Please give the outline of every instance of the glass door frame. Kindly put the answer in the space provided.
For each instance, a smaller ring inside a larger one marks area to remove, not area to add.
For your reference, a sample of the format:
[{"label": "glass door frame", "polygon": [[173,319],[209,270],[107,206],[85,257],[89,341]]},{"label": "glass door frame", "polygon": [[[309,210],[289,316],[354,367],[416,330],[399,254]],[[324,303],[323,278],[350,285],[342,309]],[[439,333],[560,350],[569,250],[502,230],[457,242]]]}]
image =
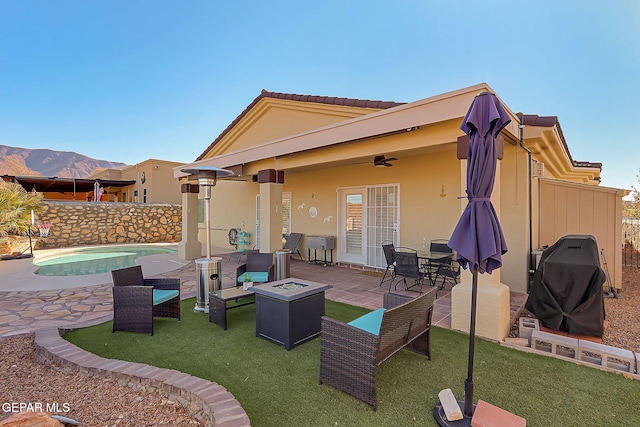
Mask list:
[{"label": "glass door frame", "polygon": [[[359,264],[371,267],[386,267],[382,253],[381,242],[377,245],[374,241],[371,246],[368,241],[371,235],[369,227],[370,220],[369,215],[369,205],[368,194],[371,189],[379,187],[395,187],[396,219],[393,225],[394,230],[392,239],[395,246],[399,246],[400,226],[400,183],[389,183],[385,184],[368,185],[348,187],[341,187],[337,188],[338,209],[337,215],[338,219],[337,224],[337,250],[338,248],[337,260],[341,262]],[[362,254],[358,258],[348,255],[346,251],[346,196],[349,194],[362,194]],[[376,259],[380,265],[370,262],[371,259]],[[373,255],[368,252],[372,250],[376,252]]]},{"label": "glass door frame", "polygon": [[[344,262],[358,264],[364,264],[366,260],[366,244],[365,240],[366,224],[366,216],[364,211],[366,208],[366,186],[359,186],[357,187],[343,187],[337,189],[338,197],[338,233],[337,237],[338,253],[338,260]],[[347,211],[347,196],[359,194],[362,198],[362,229],[361,252],[359,256],[347,253]]]}]

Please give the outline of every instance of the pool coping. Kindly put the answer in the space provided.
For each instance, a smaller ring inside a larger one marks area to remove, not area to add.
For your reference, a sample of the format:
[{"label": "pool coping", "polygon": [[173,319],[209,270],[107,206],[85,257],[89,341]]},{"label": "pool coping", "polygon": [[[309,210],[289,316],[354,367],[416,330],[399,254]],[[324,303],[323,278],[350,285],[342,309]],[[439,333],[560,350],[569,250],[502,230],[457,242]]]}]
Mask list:
[{"label": "pool coping", "polygon": [[[96,246],[84,246],[72,248],[38,250],[34,252],[34,258],[30,258],[0,261],[3,279],[0,285],[0,292],[33,291],[45,291],[66,289],[111,283],[112,279],[110,272],[78,276],[41,276],[34,273],[39,266],[32,264],[32,260],[38,258],[42,252],[46,255],[52,251],[64,253],[73,250],[96,248]],[[144,275],[150,277],[165,273],[187,265],[188,261],[179,259],[176,253],[159,254],[140,257],[136,259],[136,263],[142,266]],[[177,249],[177,244],[161,244],[168,247]],[[128,246],[119,244],[112,247],[124,247]],[[140,246],[143,244],[133,244],[132,246]],[[147,244],[156,246],[160,244]],[[103,247],[107,245],[99,245]]]}]

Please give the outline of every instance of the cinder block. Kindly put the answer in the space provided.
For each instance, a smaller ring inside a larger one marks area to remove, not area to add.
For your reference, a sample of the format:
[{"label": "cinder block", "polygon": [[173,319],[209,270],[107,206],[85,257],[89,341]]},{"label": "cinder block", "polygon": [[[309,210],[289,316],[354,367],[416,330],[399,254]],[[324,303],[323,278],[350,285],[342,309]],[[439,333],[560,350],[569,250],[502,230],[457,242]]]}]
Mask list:
[{"label": "cinder block", "polygon": [[442,407],[445,412],[446,417],[448,421],[453,421],[462,420],[464,417],[455,397],[452,392],[450,388],[439,391],[439,397]]},{"label": "cinder block", "polygon": [[634,373],[636,368],[637,355],[630,351],[585,340],[579,340],[579,360],[585,361],[620,371]]},{"label": "cinder block", "polygon": [[636,374],[639,374],[640,376],[640,353],[635,353],[636,363]]},{"label": "cinder block", "polygon": [[526,338],[529,342],[529,346],[531,343],[531,335],[534,330],[540,331],[539,323],[539,319],[524,317],[519,317],[519,338]]},{"label": "cinder block", "polygon": [[531,336],[531,348],[544,351],[566,357],[574,359],[578,358],[579,348],[579,340],[570,337],[562,336],[541,331],[537,331],[533,330]]}]

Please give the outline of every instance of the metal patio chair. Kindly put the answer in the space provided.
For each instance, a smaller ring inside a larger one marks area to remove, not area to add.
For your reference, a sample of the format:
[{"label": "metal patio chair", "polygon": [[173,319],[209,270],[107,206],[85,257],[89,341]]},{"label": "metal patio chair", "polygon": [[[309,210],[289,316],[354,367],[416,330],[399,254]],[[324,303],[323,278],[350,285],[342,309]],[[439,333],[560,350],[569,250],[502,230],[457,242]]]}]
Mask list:
[{"label": "metal patio chair", "polygon": [[[417,252],[404,250],[402,251],[395,251],[395,264],[394,269],[396,278],[400,278],[395,283],[394,290],[397,289],[397,285],[401,282],[403,282],[406,290],[412,290],[411,288],[418,286],[420,287],[418,292],[422,293],[422,288],[424,284],[425,273],[421,271],[418,259]],[[407,280],[414,282],[410,285]],[[391,283],[390,285],[389,291],[391,291]]]},{"label": "metal patio chair", "polygon": [[453,250],[448,245],[448,241],[444,239],[431,240],[430,249],[431,251],[448,253],[452,254],[450,258],[435,261],[431,262],[430,271],[434,276],[432,284],[435,286],[439,279],[442,278],[442,283],[438,289],[443,290],[447,282],[451,283],[452,287],[457,284],[460,273],[460,266],[453,258]]},{"label": "metal patio chair", "polygon": [[[383,276],[379,285],[380,287],[386,281],[391,281],[392,283],[395,278],[395,247],[391,241],[385,241],[382,245],[382,249],[384,254],[387,265]],[[387,278],[387,274],[389,274],[389,278]]]}]

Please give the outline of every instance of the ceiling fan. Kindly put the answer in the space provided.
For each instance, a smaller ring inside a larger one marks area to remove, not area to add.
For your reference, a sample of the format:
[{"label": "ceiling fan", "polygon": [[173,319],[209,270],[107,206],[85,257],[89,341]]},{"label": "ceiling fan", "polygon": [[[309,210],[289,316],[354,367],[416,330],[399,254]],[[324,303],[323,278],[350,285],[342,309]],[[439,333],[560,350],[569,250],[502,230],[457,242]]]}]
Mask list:
[{"label": "ceiling fan", "polygon": [[389,161],[394,161],[398,159],[394,157],[388,158],[387,157],[386,159],[384,155],[374,156],[374,166],[377,167],[390,167],[394,165]]}]

